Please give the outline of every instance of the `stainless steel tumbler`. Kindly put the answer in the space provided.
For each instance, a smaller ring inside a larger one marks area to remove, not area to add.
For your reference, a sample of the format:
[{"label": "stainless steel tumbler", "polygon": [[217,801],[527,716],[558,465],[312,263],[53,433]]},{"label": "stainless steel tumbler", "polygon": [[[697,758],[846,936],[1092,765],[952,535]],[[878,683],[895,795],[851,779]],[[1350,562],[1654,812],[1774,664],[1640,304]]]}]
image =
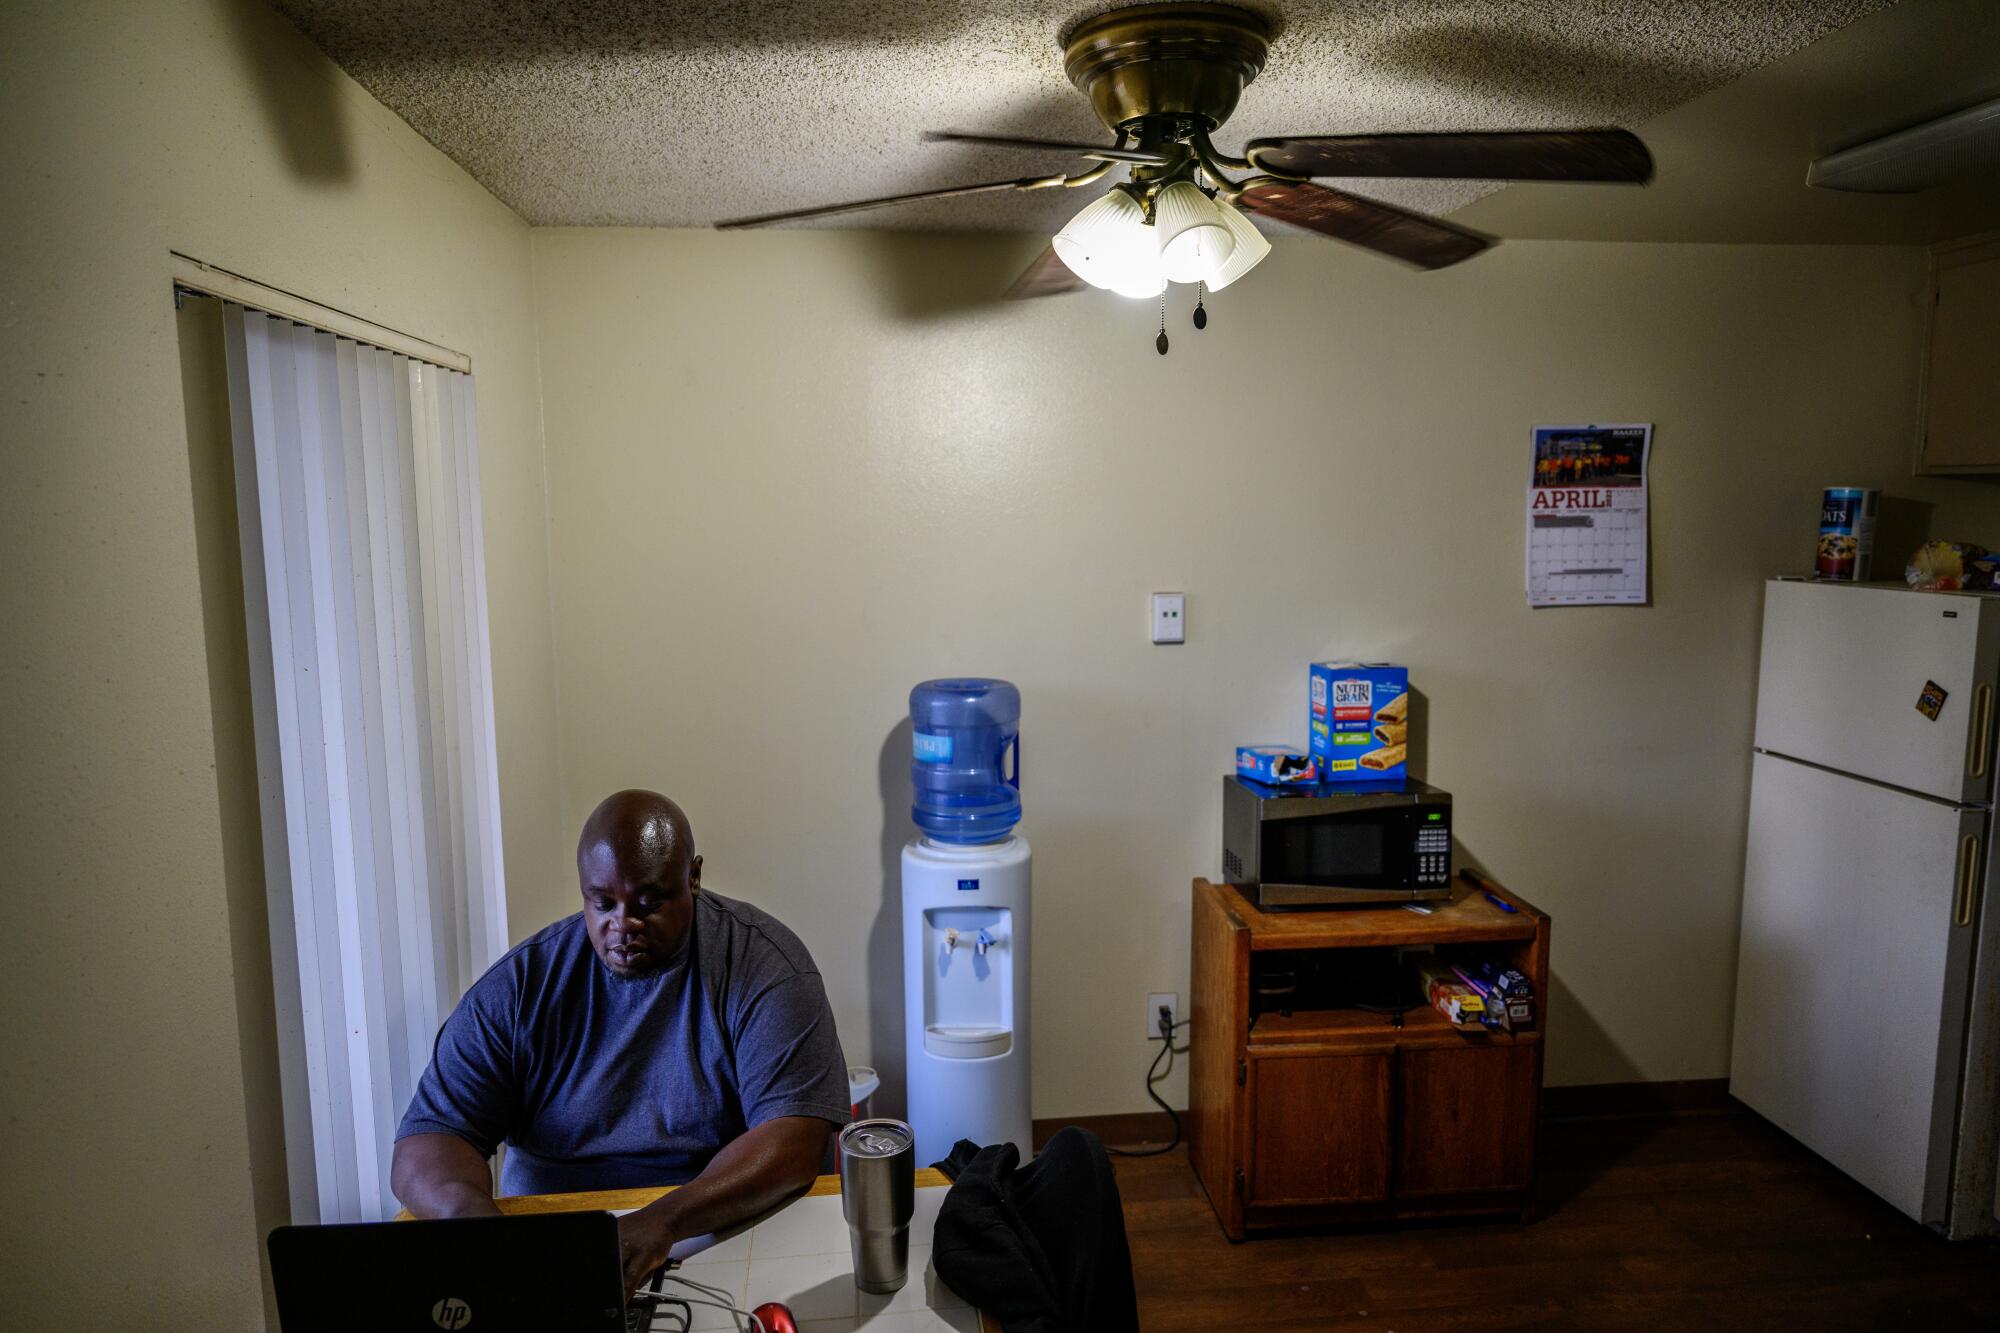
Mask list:
[{"label": "stainless steel tumbler", "polygon": [[914,1133],[907,1123],[892,1119],[868,1119],[849,1124],[839,1134],[839,1162],[844,1216],[849,1223],[855,1283],[864,1293],[887,1294],[901,1289],[907,1278],[910,1223],[914,1212]]}]

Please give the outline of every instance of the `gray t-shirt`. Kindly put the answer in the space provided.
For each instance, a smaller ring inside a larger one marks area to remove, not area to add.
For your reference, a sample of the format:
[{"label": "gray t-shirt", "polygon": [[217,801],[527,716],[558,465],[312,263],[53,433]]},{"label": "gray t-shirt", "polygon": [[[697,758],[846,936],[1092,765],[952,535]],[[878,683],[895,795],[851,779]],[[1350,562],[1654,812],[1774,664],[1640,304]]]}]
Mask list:
[{"label": "gray t-shirt", "polygon": [[813,1116],[843,1125],[849,1117],[845,1063],[819,973],[805,947],[787,927],[753,906],[704,891],[695,897],[693,923],[683,946],[662,972],[622,981],[605,967],[591,948],[580,913],[553,924],[508,952],[469,989],[444,1025],[397,1136],[450,1132],[486,1154],[507,1143],[500,1193],[512,1195],[681,1183],[697,1175],[721,1147],[750,1128],[782,1116]]}]

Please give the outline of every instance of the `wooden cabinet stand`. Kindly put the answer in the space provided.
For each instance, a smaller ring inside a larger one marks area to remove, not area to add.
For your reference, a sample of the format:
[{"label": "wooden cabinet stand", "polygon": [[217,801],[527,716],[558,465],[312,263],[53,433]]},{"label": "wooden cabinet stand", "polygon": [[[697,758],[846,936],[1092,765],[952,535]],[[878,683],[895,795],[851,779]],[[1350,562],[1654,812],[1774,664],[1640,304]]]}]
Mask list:
[{"label": "wooden cabinet stand", "polygon": [[[1238,1240],[1261,1228],[1479,1214],[1530,1213],[1543,1067],[1549,919],[1525,901],[1499,889],[1516,911],[1505,912],[1465,879],[1454,881],[1454,899],[1429,915],[1380,906],[1265,913],[1233,886],[1194,880],[1189,1136],[1191,1160],[1227,1235]],[[1535,987],[1536,1028],[1514,1034],[1461,1030],[1429,1006],[1391,1014],[1326,1002],[1346,974],[1391,974],[1396,948],[1479,944],[1524,973]],[[1303,972],[1315,981],[1296,990],[1297,1008],[1280,996]]]}]

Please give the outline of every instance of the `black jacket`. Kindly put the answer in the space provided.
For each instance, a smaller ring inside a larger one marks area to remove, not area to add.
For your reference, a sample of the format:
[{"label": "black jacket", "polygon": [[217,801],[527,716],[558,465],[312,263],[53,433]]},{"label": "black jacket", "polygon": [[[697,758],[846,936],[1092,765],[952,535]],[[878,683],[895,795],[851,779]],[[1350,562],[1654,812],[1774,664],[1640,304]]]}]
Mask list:
[{"label": "black jacket", "polygon": [[1035,1161],[1021,1168],[1018,1150],[1010,1144],[984,1148],[962,1139],[939,1168],[954,1179],[936,1223],[932,1262],[953,1291],[999,1321],[1004,1333],[1137,1333],[1135,1293],[1121,1203],[1110,1160],[1096,1136],[1078,1127],[1059,1130]]}]

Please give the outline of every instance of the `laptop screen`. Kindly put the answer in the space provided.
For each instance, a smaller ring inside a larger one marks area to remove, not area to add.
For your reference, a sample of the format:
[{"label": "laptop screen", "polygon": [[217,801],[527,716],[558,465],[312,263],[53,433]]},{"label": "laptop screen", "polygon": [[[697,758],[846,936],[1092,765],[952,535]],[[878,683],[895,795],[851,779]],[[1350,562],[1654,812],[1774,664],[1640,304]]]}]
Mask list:
[{"label": "laptop screen", "polygon": [[398,1222],[281,1227],[270,1234],[268,1246],[282,1333],[348,1333],[363,1328],[389,1333],[435,1333],[440,1329],[473,1333],[543,1333],[552,1328],[613,1331],[625,1328],[624,1287],[616,1220],[605,1211]]}]

